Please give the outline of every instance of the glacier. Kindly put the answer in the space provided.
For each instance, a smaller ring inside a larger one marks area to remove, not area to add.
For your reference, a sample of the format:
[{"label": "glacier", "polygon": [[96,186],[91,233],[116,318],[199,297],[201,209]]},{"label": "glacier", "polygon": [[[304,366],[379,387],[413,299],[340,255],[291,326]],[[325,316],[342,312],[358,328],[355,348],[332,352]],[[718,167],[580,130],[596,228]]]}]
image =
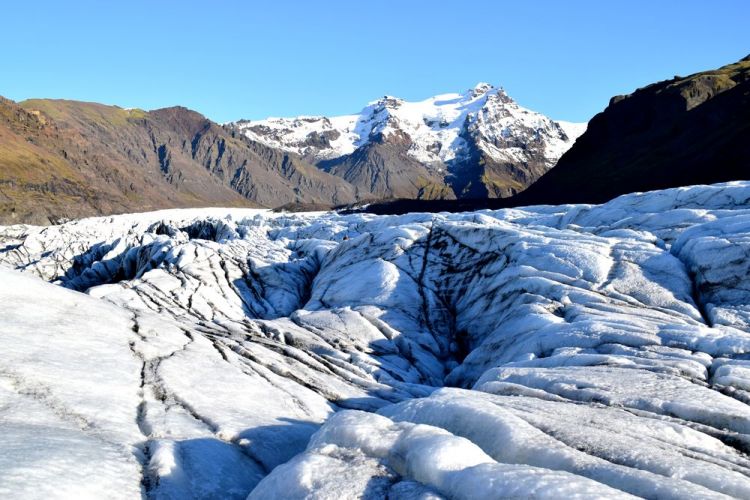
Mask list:
[{"label": "glacier", "polygon": [[187,209],[84,219],[48,227],[0,226],[0,496],[18,498],[420,498],[750,498],[750,181],[629,194],[602,205],[535,206],[493,211],[386,216],[324,212],[291,214],[249,209]]}]

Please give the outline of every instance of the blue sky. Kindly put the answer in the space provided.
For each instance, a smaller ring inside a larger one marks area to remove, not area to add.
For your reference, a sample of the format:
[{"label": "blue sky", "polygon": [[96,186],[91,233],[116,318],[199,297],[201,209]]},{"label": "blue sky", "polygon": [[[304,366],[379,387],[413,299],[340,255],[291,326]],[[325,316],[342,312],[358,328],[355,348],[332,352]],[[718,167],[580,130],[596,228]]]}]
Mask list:
[{"label": "blue sky", "polygon": [[521,104],[560,120],[585,121],[605,107],[611,96],[629,92],[648,83],[723,65],[750,54],[750,0],[660,0],[643,1],[567,0],[508,1],[498,0],[448,1],[431,0],[331,1],[191,1],[25,1],[3,6],[0,36],[0,94],[15,100],[36,97],[70,98],[148,109],[179,104],[192,108],[218,121],[304,114],[340,114],[356,112],[370,101],[387,94],[414,100],[473,87],[480,80],[504,87]]}]

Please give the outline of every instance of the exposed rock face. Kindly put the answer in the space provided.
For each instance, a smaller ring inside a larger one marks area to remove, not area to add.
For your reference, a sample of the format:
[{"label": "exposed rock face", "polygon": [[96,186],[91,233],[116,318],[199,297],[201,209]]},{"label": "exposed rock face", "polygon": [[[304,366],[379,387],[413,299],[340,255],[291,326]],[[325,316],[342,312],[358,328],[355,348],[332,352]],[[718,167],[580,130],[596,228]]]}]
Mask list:
[{"label": "exposed rock face", "polygon": [[695,184],[710,183],[750,178],[750,60],[746,58],[738,62],[718,69],[654,84],[638,90],[631,95],[614,97],[607,108],[592,119],[586,132],[549,173],[545,175],[531,188],[518,198],[518,203],[553,203],[602,202],[624,193]]},{"label": "exposed rock face", "polygon": [[362,198],[380,199],[389,198],[416,198],[423,199],[446,198],[451,199],[455,198],[453,192],[443,181],[443,175],[408,155],[408,148],[411,143],[409,136],[402,134],[385,138],[381,137],[356,149],[353,153],[331,160],[320,162],[319,166],[332,174],[344,179],[355,187]]},{"label": "exposed rock face", "polygon": [[[55,147],[67,142],[62,131],[42,118],[19,107],[12,101],[0,98],[0,156],[2,160],[0,170],[0,221],[21,221],[41,223],[48,223],[47,213],[56,212],[62,216],[74,216],[96,211],[93,207],[101,202],[87,186],[86,180],[82,173],[73,167],[67,159],[77,152],[72,148]],[[34,208],[44,206],[40,211]]]},{"label": "exposed rock face", "polygon": [[550,169],[584,129],[583,125],[557,122],[519,106],[502,90],[487,84],[480,84],[465,93],[440,95],[420,102],[410,102],[388,96],[370,104],[357,115],[333,117],[270,118],[262,121],[239,121],[234,126],[248,137],[273,147],[300,155],[321,168],[354,184],[360,198],[403,198],[438,199],[504,197],[520,192]]}]

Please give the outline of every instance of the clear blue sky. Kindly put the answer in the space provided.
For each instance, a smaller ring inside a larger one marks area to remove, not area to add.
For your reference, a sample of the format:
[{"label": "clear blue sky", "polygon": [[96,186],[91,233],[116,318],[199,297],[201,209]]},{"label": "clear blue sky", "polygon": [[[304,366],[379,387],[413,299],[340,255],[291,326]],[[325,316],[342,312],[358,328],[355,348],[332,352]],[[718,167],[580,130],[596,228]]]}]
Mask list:
[{"label": "clear blue sky", "polygon": [[558,119],[583,122],[605,107],[611,95],[627,93],[648,83],[726,64],[750,54],[750,0],[661,0],[639,1],[589,0],[504,1],[500,0],[260,1],[125,0],[121,1],[27,1],[3,4],[0,37],[0,94],[15,100],[36,97],[68,98],[150,109],[178,104],[190,107],[218,121],[304,114],[338,114],[354,112],[385,93],[412,100],[467,89],[480,80],[503,86],[520,104]]}]

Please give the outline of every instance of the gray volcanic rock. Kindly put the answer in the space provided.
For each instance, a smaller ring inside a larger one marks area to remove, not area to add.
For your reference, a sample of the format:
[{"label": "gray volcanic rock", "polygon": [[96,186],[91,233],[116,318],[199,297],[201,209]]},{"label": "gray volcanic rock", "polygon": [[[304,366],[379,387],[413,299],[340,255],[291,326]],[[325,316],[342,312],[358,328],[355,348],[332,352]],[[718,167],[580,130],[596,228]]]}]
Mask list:
[{"label": "gray volcanic rock", "polygon": [[272,207],[288,203],[317,203],[340,204],[355,201],[354,189],[341,179],[327,174],[308,164],[296,155],[273,149],[237,134],[229,127],[223,127],[190,110],[180,107],[157,110],[150,113],[168,131],[174,131],[178,134],[168,134],[165,139],[165,146],[169,152],[177,149],[179,155],[189,162],[198,164],[241,195],[262,205]]}]

